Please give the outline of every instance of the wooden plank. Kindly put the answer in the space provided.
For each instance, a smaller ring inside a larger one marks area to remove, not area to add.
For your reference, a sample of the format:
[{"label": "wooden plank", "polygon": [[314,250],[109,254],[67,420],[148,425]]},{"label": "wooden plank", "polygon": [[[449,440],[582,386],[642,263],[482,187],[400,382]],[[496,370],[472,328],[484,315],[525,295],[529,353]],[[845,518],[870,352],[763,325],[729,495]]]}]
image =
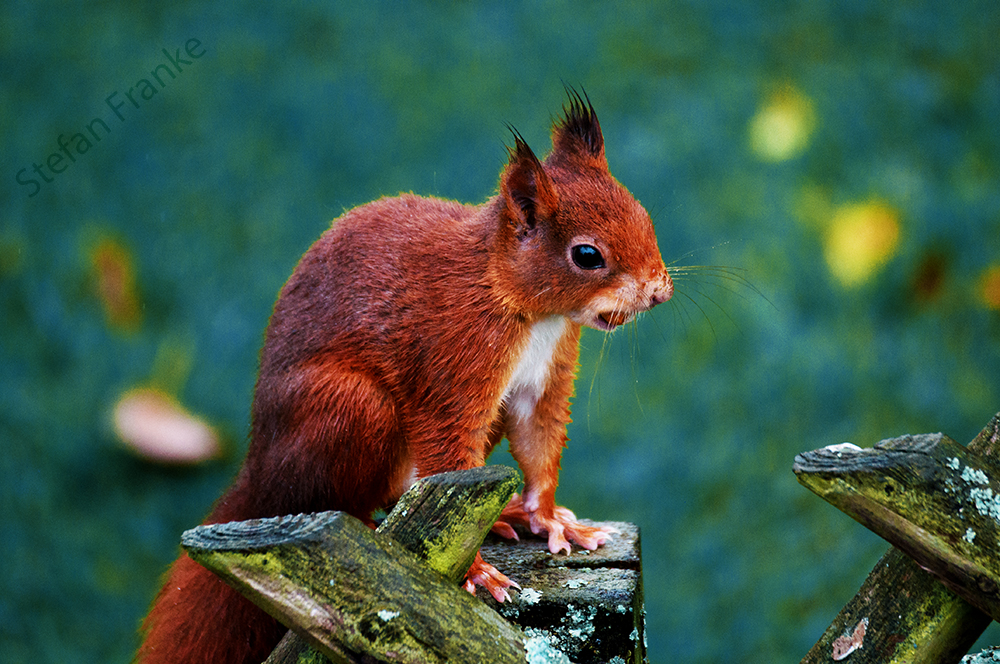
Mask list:
[{"label": "wooden plank", "polygon": [[803,664],[830,663],[835,653],[844,654],[858,625],[865,624],[865,633],[860,649],[853,652],[848,661],[852,664],[886,664],[890,663],[945,664],[957,662],[969,650],[991,621],[989,617],[944,587],[934,576],[920,568],[913,560],[897,549],[891,547],[878,562],[854,597],[846,604],[820,638],[802,660]]},{"label": "wooden plank", "polygon": [[954,592],[996,619],[1000,615],[1000,469],[940,433],[885,440],[868,450],[819,450],[798,456],[795,468],[803,484],[890,542],[936,576]]},{"label": "wooden plank", "polygon": [[351,661],[352,653],[365,653],[377,658],[401,662],[465,662],[473,664],[484,662],[525,662],[524,636],[476,598],[429,568],[389,537],[380,538],[355,518],[337,512],[201,526],[185,533],[181,543],[191,557],[215,572],[285,624],[293,625],[297,632],[333,661]]},{"label": "wooden plank", "polygon": [[[511,467],[495,465],[467,470],[443,473],[419,480],[403,496],[376,532],[391,537],[437,572],[456,582],[463,578],[479,545],[520,482],[520,474]],[[304,639],[290,630],[265,664],[325,664],[326,658],[304,643]]]},{"label": "wooden plank", "polygon": [[[265,661],[264,664],[328,664],[332,661],[322,653],[311,646],[307,640],[292,630],[288,630],[283,638]],[[352,654],[356,662],[362,659],[356,655]],[[351,662],[351,658],[344,658],[341,662]]]},{"label": "wooden plank", "polygon": [[[804,659],[802,663],[829,662],[834,653],[844,654],[861,624],[865,625],[861,648],[850,654],[851,662],[957,662],[989,624],[990,618],[950,591],[909,557],[896,549],[890,549],[875,567],[856,595],[841,611]],[[947,470],[942,481],[950,480],[951,485],[941,484],[934,488],[933,494],[942,493],[951,500],[968,501],[972,489],[986,486],[962,480],[962,472],[969,478],[975,477],[968,462],[985,464],[984,458],[1000,459],[1000,412],[967,447],[949,458],[958,459],[959,467],[956,475],[953,461],[947,461]],[[834,485],[843,490],[849,505],[866,504],[845,480],[831,476],[828,481],[815,480],[820,491],[833,495],[839,492],[831,489]],[[796,460],[796,473],[803,484],[814,480],[809,474],[798,472],[812,460],[801,454]],[[948,532],[964,543],[957,546],[965,549],[967,528],[952,527]],[[889,519],[898,530],[911,531],[920,540],[920,526],[905,527],[897,520]],[[882,487],[883,494],[888,497],[887,486],[895,493],[897,486],[891,478]],[[972,503],[962,509],[966,517],[979,512]],[[869,512],[877,512],[879,504],[872,493],[874,507]],[[964,488],[960,496],[956,488]]]},{"label": "wooden plank", "polygon": [[522,590],[512,592],[512,602],[499,604],[485,590],[479,589],[478,596],[508,620],[520,626],[527,634],[546,639],[557,649],[579,664],[604,664],[608,662],[639,664],[646,661],[645,633],[639,528],[631,523],[585,523],[619,531],[609,542],[592,552],[577,548],[569,555],[554,555],[549,552],[546,540],[519,529],[521,542],[512,542],[491,535],[481,549],[484,558],[520,584]]},{"label": "wooden plank", "polygon": [[391,536],[405,548],[442,575],[457,582],[464,578],[481,544],[520,483],[520,474],[512,468],[500,465],[492,465],[465,471],[446,472],[419,481],[407,491],[375,532]]}]

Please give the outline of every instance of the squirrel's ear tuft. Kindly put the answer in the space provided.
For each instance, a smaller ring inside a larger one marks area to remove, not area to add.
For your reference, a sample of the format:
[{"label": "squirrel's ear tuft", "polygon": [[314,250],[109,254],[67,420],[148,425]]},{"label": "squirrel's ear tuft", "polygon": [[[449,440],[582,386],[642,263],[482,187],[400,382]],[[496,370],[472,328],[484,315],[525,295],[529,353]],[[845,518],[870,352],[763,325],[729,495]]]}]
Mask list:
[{"label": "squirrel's ear tuft", "polygon": [[591,162],[597,166],[607,167],[603,136],[596,113],[585,92],[581,94],[571,87],[567,86],[566,91],[569,101],[569,107],[563,106],[563,118],[553,126],[553,151],[551,157],[559,161],[569,158],[576,158]]},{"label": "squirrel's ear tuft", "polygon": [[515,143],[514,148],[508,148],[509,160],[501,176],[500,192],[510,216],[513,220],[516,232],[519,237],[525,237],[534,231],[539,221],[551,218],[558,211],[558,197],[552,184],[541,163],[519,133],[512,127],[508,127],[514,135]]}]

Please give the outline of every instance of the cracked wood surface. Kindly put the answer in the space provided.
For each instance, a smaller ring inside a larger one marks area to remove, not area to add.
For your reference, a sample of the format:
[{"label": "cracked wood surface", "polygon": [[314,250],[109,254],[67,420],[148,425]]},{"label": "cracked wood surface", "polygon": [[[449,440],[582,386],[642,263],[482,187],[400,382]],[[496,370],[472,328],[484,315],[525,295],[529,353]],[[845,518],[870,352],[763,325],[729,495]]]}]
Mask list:
[{"label": "cracked wood surface", "polygon": [[798,455],[793,468],[800,482],[895,545],[880,560],[853,599],[841,611],[802,662],[829,662],[863,618],[868,620],[862,645],[849,654],[851,662],[958,662],[990,622],[990,615],[1000,615],[997,593],[997,549],[1000,477],[991,460],[1000,458],[1000,412],[966,449],[941,434],[906,436],[881,442],[869,451],[840,445]]}]

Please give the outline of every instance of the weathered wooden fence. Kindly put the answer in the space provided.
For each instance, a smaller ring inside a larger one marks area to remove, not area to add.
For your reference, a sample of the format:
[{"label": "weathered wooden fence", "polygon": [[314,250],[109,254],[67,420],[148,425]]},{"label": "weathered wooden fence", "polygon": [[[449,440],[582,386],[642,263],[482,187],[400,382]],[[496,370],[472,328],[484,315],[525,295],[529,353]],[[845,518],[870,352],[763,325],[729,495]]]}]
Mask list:
[{"label": "weathered wooden fence", "polygon": [[646,659],[638,528],[630,524],[607,524],[621,533],[597,551],[551,556],[543,540],[524,538],[519,544],[496,541],[483,546],[484,557],[522,585],[510,603],[497,604],[485,591],[476,599],[457,585],[520,480],[516,471],[499,465],[433,476],[414,484],[375,532],[347,514],[332,512],[202,526],[186,532],[181,542],[191,557],[212,570],[291,629],[266,664],[394,662],[557,662],[641,664]]},{"label": "weathered wooden fence", "polygon": [[[190,555],[291,628],[266,664],[398,662],[558,662],[639,664],[646,660],[639,533],[632,524],[609,524],[621,533],[599,550],[552,557],[543,540],[527,538],[517,544],[495,541],[482,545],[484,556],[523,586],[510,603],[498,604],[484,591],[475,599],[457,585],[520,480],[514,469],[492,466],[426,478],[412,487],[375,532],[344,513],[330,512],[198,527],[185,533],[181,542]],[[958,662],[992,620],[1000,620],[1000,412],[966,448],[941,433],[905,436],[880,442],[869,450],[843,444],[798,455],[793,468],[801,483],[893,544],[801,663],[806,664],[846,660],[858,664]]]},{"label": "weathered wooden fence", "polygon": [[[868,664],[902,662],[946,664],[959,661],[992,620],[1000,620],[1000,412],[966,448],[940,433],[900,437],[880,442],[870,450],[842,444],[802,454],[795,458],[794,471],[801,483],[894,545],[879,561],[853,599],[849,601],[801,663],[806,664],[835,661]],[[987,652],[982,660],[995,661]]]}]

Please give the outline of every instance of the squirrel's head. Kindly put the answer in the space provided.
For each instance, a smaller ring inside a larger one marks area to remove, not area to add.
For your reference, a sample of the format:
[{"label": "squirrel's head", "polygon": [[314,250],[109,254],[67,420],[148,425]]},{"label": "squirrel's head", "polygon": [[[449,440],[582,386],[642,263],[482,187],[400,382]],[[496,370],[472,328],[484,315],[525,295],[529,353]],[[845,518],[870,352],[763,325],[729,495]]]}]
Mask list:
[{"label": "squirrel's head", "polygon": [[654,230],[648,213],[609,172],[600,125],[589,99],[569,88],[569,105],[552,129],[553,150],[541,163],[520,135],[512,129],[515,142],[501,176],[499,197],[500,217],[494,267],[504,274],[504,294],[510,304],[540,315],[562,314],[580,324],[606,331],[632,320],[636,315],[670,299],[674,286],[660,255]]}]

